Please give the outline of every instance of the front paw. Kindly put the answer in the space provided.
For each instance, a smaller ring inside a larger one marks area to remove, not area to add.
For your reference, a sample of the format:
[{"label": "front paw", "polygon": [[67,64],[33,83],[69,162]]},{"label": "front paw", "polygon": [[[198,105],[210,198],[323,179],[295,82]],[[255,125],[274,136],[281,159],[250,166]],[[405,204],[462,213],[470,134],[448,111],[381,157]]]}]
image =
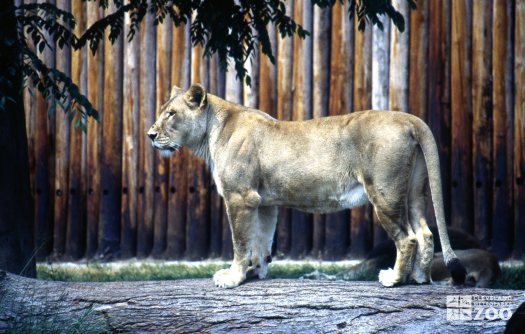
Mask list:
[{"label": "front paw", "polygon": [[238,286],[244,281],[245,277],[241,273],[231,269],[223,269],[216,272],[213,277],[214,282],[215,286],[223,288],[233,288]]},{"label": "front paw", "polygon": [[397,285],[401,283],[401,279],[397,273],[393,269],[390,269],[386,270],[381,270],[379,273],[379,281],[383,286],[387,287],[391,287]]}]

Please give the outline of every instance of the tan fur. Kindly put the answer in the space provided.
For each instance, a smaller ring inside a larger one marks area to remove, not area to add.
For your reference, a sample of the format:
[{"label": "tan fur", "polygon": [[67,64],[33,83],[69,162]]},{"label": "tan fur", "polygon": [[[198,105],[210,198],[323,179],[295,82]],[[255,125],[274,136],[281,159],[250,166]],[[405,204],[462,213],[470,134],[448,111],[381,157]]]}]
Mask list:
[{"label": "tan fur", "polygon": [[382,271],[378,278],[384,286],[392,286],[411,280],[421,283],[430,282],[430,264],[433,253],[433,240],[424,217],[426,202],[424,187],[428,177],[446,261],[455,258],[448,241],[444,219],[437,148],[430,130],[419,118],[403,112],[366,111],[299,122],[277,121],[263,112],[231,103],[209,94],[199,85],[193,85],[185,92],[175,88],[169,102],[163,107],[161,115],[148,132],[156,149],[171,151],[183,145],[205,160],[211,169],[219,194],[224,197],[232,231],[234,247],[234,259],[231,268],[219,271],[214,276],[215,284],[222,287],[234,287],[244,281],[248,270],[264,278],[267,268],[266,259],[270,254],[278,206],[291,207],[310,212],[327,213],[363,205],[368,201],[372,203],[382,225],[396,244],[397,260],[393,270]]}]

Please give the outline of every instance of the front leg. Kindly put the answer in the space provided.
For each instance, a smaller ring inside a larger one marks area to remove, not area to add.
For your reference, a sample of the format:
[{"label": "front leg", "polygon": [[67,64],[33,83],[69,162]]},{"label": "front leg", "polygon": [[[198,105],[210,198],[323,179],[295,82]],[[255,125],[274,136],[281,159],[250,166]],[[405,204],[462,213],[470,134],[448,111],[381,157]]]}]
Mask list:
[{"label": "front leg", "polygon": [[260,201],[259,195],[256,192],[252,191],[243,195],[237,194],[231,195],[226,198],[226,207],[232,233],[232,239],[234,251],[234,258],[230,269],[222,269],[215,273],[213,278],[215,286],[226,288],[232,288],[237,286],[246,280],[246,274],[248,269],[251,265],[252,248],[258,220],[258,205]]}]

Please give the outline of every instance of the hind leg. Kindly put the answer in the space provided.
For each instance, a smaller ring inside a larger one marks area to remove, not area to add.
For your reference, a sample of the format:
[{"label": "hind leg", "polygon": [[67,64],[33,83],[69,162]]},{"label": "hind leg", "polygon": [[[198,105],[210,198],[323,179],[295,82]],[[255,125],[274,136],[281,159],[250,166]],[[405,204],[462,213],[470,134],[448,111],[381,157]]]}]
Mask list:
[{"label": "hind leg", "polygon": [[[396,261],[393,269],[382,270],[379,275],[379,281],[385,286],[392,286],[406,282],[412,271],[414,258],[417,245],[417,239],[409,222],[407,203],[411,176],[414,163],[414,154],[417,143],[409,138],[396,138],[392,139],[388,149],[381,145],[377,145],[370,148],[372,154],[368,163],[370,167],[362,177],[367,195],[372,203],[380,223],[396,246]],[[395,144],[398,148],[396,154],[392,155],[391,148]]]},{"label": "hind leg", "polygon": [[277,207],[259,207],[258,212],[258,221],[255,239],[253,243],[252,250],[251,264],[252,266],[248,275],[252,277],[264,278],[266,277],[268,264],[272,261],[271,254],[272,246],[277,220]]},{"label": "hind leg", "polygon": [[417,240],[415,235],[408,223],[406,218],[401,216],[388,214],[387,212],[377,207],[376,208],[376,213],[381,224],[389,236],[394,242],[396,246],[396,261],[393,269],[381,270],[379,274],[379,281],[384,286],[389,287],[405,283],[410,275],[411,274],[414,260],[415,251],[417,247]]},{"label": "hind leg", "polygon": [[414,231],[417,241],[417,247],[414,264],[411,276],[411,279],[415,282],[421,284],[430,283],[431,279],[430,275],[431,265],[434,253],[433,235],[428,227],[424,215],[421,211],[415,212],[411,209],[410,222]]},{"label": "hind leg", "polygon": [[417,247],[414,264],[411,276],[411,280],[419,284],[430,283],[431,279],[430,273],[431,269],[431,263],[433,258],[434,252],[433,236],[427,224],[425,216],[427,196],[427,191],[426,182],[427,178],[426,173],[426,166],[424,162],[422,154],[419,152],[416,157],[416,163],[411,177],[409,194],[408,199],[408,208],[410,224],[417,238]]}]

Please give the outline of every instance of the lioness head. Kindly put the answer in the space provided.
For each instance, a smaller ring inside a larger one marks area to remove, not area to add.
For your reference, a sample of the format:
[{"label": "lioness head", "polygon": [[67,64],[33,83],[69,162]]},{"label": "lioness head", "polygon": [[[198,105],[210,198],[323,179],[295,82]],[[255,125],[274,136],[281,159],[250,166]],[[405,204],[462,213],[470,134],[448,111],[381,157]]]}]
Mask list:
[{"label": "lioness head", "polygon": [[203,86],[194,83],[186,92],[179,88],[174,86],[171,92],[169,101],[161,107],[161,113],[156,121],[146,133],[150,138],[154,147],[160,150],[162,155],[170,156],[172,152],[178,150],[183,145],[187,146],[191,149],[198,146],[206,134],[206,120],[207,94]]}]

